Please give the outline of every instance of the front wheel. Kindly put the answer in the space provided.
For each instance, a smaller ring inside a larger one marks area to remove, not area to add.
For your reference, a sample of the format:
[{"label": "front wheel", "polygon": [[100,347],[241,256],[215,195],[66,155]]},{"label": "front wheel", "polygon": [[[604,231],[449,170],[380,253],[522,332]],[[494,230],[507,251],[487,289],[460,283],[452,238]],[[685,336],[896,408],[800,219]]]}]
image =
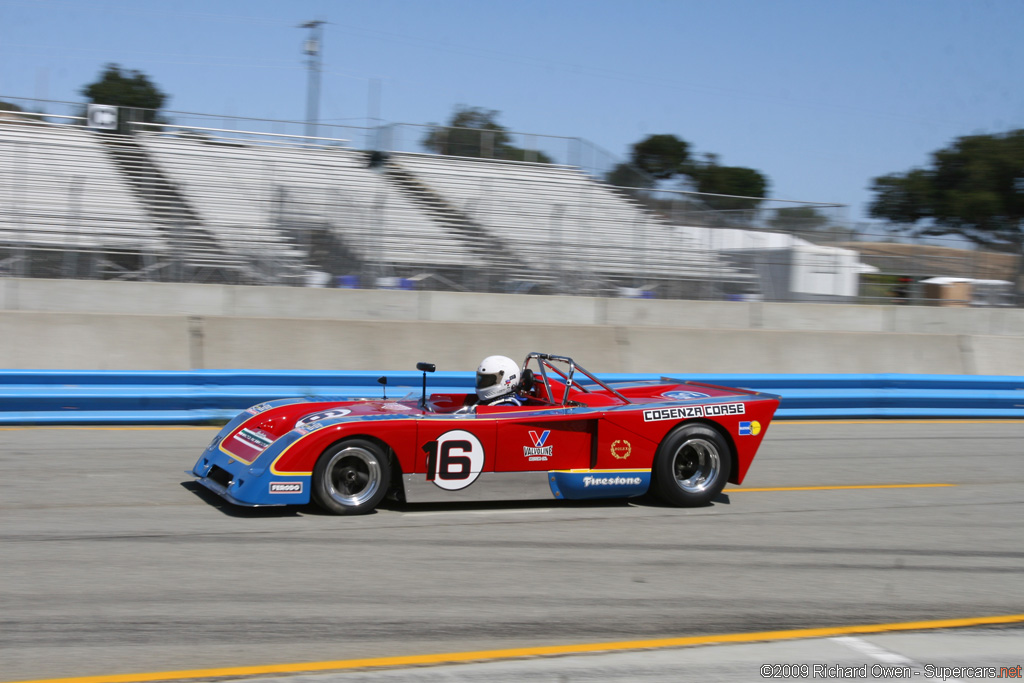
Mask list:
[{"label": "front wheel", "polygon": [[655,460],[653,471],[658,495],[668,504],[684,507],[694,507],[708,504],[723,488],[730,474],[731,454],[728,446],[722,436],[712,428],[701,425],[686,425],[676,429],[668,435],[659,448]]},{"label": "front wheel", "polygon": [[365,514],[374,510],[386,494],[390,477],[390,465],[387,457],[376,444],[366,440],[352,439],[332,446],[321,455],[314,467],[312,481],[312,498],[322,508],[332,513],[342,515]]}]

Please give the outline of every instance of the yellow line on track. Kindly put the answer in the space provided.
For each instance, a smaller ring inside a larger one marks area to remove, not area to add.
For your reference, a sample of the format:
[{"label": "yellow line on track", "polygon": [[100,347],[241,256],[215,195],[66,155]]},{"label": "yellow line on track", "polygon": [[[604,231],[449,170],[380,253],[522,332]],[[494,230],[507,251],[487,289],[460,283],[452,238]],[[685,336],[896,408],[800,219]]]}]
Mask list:
[{"label": "yellow line on track", "polygon": [[836,485],[793,487],[738,488],[723,489],[723,493],[751,492],[774,492],[797,491],[842,490],[869,489],[890,489],[923,488],[953,487],[958,485],[945,483],[920,483],[916,484],[889,484],[867,485]]},{"label": "yellow line on track", "polygon": [[1024,623],[1024,614],[940,620],[861,625],[654,639],[474,651],[285,664],[126,674],[21,681],[16,683],[142,683],[190,679],[351,670],[359,669],[450,664],[486,660],[510,660],[531,657],[566,655],[735,643],[765,642],[899,631],[912,631],[1014,624]]}]

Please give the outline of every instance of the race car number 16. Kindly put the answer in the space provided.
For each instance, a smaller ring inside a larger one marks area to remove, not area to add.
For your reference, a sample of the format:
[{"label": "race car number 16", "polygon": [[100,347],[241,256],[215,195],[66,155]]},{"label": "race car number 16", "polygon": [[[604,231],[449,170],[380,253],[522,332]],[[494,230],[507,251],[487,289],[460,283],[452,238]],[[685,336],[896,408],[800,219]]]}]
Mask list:
[{"label": "race car number 16", "polygon": [[479,475],[485,462],[484,449],[475,435],[463,430],[453,430],[443,434],[435,441],[428,442],[422,447],[427,456],[427,479],[442,489],[454,491],[468,487]]}]

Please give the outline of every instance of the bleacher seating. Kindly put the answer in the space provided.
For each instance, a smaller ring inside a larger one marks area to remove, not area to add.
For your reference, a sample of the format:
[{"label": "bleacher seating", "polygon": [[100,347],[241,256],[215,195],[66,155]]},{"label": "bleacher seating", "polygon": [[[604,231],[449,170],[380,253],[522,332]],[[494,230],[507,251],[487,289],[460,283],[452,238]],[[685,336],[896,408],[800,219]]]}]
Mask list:
[{"label": "bleacher seating", "polygon": [[62,250],[76,249],[103,252],[166,252],[167,244],[158,231],[151,228],[143,206],[130,191],[92,132],[77,126],[47,124],[25,119],[0,119],[0,244],[31,249]]},{"label": "bleacher seating", "polygon": [[143,146],[186,195],[206,227],[226,242],[246,245],[245,249],[285,249],[289,243],[287,232],[314,225],[325,226],[364,261],[394,264],[433,264],[456,266],[470,262],[467,246],[428,217],[406,197],[366,167],[364,156],[345,147],[310,147],[254,136],[244,141],[224,139],[192,139],[178,135],[149,133],[138,136]]},{"label": "bleacher seating", "polygon": [[720,261],[714,252],[701,248],[688,233],[668,224],[615,191],[573,167],[405,153],[393,155],[390,162],[412,173],[421,183],[478,224],[505,240],[525,262],[540,270],[585,270],[593,274],[660,279],[737,279],[736,272]]},{"label": "bleacher seating", "polygon": [[[434,277],[446,287],[503,291],[552,291],[603,294],[626,290],[641,295],[654,286],[671,296],[687,295],[687,290],[667,283],[741,283],[749,279],[686,229],[674,226],[626,196],[571,166],[395,153],[379,168],[367,169],[367,155],[335,141],[310,141],[292,136],[189,129],[167,124],[144,125],[131,136],[92,132],[79,126],[42,123],[25,118],[0,118],[0,246],[60,250],[86,249],[143,253],[157,271],[172,262],[167,278],[224,272],[236,274],[220,281],[286,284],[334,281],[330,276],[372,275],[380,282]],[[314,262],[325,253],[342,253],[333,266]]]}]

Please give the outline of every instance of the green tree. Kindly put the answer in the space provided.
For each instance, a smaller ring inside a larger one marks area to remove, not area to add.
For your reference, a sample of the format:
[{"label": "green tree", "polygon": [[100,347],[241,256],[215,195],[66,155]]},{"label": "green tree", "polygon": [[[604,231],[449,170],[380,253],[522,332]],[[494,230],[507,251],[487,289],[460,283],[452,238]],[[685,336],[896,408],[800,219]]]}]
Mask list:
[{"label": "green tree", "polygon": [[811,206],[800,206],[798,207],[787,207],[776,209],[773,216],[767,221],[772,228],[787,230],[800,230],[811,231],[820,229],[827,226],[830,219]]},{"label": "green tree", "polygon": [[959,138],[951,145],[932,154],[931,162],[927,167],[874,178],[871,189],[876,195],[869,208],[870,216],[910,225],[913,236],[958,235],[986,248],[1024,254],[1024,128],[1001,134],[968,136]]},{"label": "green tree", "polygon": [[767,178],[756,170],[744,167],[724,166],[719,165],[717,156],[708,153],[703,161],[691,165],[687,173],[693,181],[697,192],[723,196],[708,196],[702,198],[704,202],[713,208],[721,210],[755,210],[766,195],[769,184]]},{"label": "green tree", "polygon": [[646,173],[640,170],[634,165],[630,163],[619,163],[610,171],[605,175],[605,181],[610,184],[617,187],[640,188],[648,189],[654,186],[654,179]]},{"label": "green tree", "polygon": [[[137,110],[130,115],[131,120],[152,123],[162,122],[159,112],[168,98],[145,74],[135,70],[124,72],[118,64],[108,64],[97,81],[87,85],[81,91],[91,103],[109,105]],[[119,132],[125,133],[129,132],[127,125],[128,117],[121,115],[119,119]]]},{"label": "green tree", "polygon": [[[769,184],[765,176],[754,169],[719,165],[717,155],[705,154],[703,160],[692,159],[690,143],[672,134],[651,135],[632,145],[630,152],[630,164],[618,164],[606,179],[614,185],[624,185],[640,187],[650,187],[658,180],[683,180],[697,192],[744,197],[706,197],[701,199],[710,207],[723,210],[756,209],[760,202],[755,200],[765,197]],[[638,183],[635,170],[630,174],[630,167],[648,175],[647,183]]]},{"label": "green tree", "polygon": [[690,163],[690,144],[672,134],[659,134],[649,136],[632,146],[631,153],[631,161],[635,166],[655,179],[660,180],[666,180],[686,173]]},{"label": "green tree", "polygon": [[525,161],[550,164],[554,161],[546,154],[539,150],[532,150],[524,149],[512,146],[508,146],[500,149],[500,158],[513,161]]},{"label": "green tree", "polygon": [[434,125],[422,141],[423,146],[438,154],[454,156],[503,159],[518,161],[528,160],[543,163],[552,163],[552,159],[542,151],[524,149],[513,146],[506,128],[497,122],[499,111],[458,105],[446,127]]}]

